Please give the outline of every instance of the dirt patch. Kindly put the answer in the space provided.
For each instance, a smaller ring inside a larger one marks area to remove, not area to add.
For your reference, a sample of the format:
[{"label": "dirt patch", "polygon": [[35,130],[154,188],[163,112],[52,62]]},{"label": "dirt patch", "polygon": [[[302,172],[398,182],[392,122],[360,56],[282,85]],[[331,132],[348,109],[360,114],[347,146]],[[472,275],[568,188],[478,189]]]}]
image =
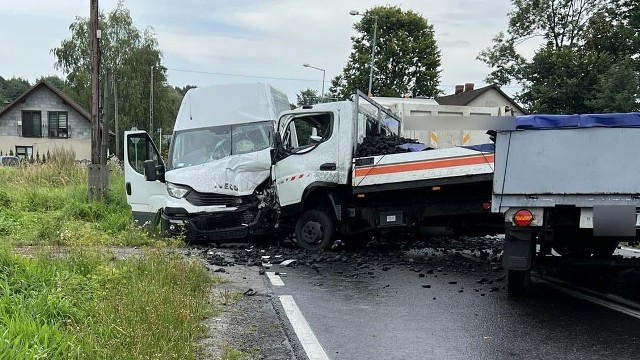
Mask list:
[{"label": "dirt patch", "polygon": [[[223,284],[215,288],[211,296],[212,305],[221,312],[210,319],[205,320],[205,324],[209,329],[209,337],[201,342],[205,349],[204,358],[209,359],[219,359],[225,349],[232,349],[242,351],[251,359],[300,359],[304,357],[297,345],[290,342],[290,335],[287,324],[283,323],[275,310],[274,303],[277,299],[265,284],[265,276],[260,275],[260,266],[239,266],[235,264],[231,253],[224,251],[215,251],[206,250],[191,250],[184,252],[187,257],[199,257],[211,272],[224,280]],[[223,259],[224,267],[212,265],[207,259]]]}]

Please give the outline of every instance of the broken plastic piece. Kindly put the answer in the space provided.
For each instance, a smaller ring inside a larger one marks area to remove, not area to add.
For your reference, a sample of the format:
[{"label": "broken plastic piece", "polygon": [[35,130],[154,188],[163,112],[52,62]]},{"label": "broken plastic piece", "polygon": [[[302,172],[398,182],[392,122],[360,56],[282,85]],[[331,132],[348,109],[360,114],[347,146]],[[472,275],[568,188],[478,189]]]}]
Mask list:
[{"label": "broken plastic piece", "polygon": [[285,260],[280,263],[280,265],[287,266],[291,265],[291,264],[296,262],[298,260],[292,259],[288,259],[290,260]]}]

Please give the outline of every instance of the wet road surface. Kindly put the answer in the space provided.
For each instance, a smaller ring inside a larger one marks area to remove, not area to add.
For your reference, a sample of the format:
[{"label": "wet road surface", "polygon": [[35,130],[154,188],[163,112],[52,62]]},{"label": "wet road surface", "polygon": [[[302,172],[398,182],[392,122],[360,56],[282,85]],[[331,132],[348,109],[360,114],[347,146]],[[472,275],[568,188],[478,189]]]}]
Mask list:
[{"label": "wet road surface", "polygon": [[316,270],[308,266],[287,267],[275,265],[270,270],[287,274],[281,276],[284,286],[271,286],[274,295],[291,295],[326,354],[333,359],[638,359],[640,352],[640,320],[563,294],[542,284],[534,283],[528,297],[523,299],[508,298],[503,287],[502,273],[493,265],[457,258],[442,258],[419,264],[392,264],[374,263],[359,266],[343,262],[325,264]]}]

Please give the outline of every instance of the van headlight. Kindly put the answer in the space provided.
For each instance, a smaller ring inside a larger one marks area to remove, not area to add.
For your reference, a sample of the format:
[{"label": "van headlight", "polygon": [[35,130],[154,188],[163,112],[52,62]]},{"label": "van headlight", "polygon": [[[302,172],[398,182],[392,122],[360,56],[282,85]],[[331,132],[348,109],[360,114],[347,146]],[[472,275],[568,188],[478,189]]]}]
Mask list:
[{"label": "van headlight", "polygon": [[186,196],[191,190],[189,187],[177,185],[169,182],[166,183],[167,189],[167,191],[170,196],[175,198],[180,199]]}]

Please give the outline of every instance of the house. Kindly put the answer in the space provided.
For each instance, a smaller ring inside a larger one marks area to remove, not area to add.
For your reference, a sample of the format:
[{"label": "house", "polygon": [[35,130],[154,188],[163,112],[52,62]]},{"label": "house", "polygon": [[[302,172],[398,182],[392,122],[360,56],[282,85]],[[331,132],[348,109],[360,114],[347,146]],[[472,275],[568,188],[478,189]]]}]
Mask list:
[{"label": "house", "polygon": [[499,86],[494,84],[475,89],[473,83],[467,83],[463,85],[456,85],[454,94],[434,98],[439,104],[444,105],[477,106],[480,107],[499,107],[506,108],[506,113],[511,113],[516,116],[527,114],[525,110],[510,97],[501,90]]},{"label": "house", "polygon": [[91,115],[76,102],[57,88],[45,81],[40,81],[15,100],[0,110],[0,149],[5,155],[12,151],[21,158],[35,158],[37,153],[44,155],[55,148],[72,148],[76,154],[76,160],[91,160]]}]

